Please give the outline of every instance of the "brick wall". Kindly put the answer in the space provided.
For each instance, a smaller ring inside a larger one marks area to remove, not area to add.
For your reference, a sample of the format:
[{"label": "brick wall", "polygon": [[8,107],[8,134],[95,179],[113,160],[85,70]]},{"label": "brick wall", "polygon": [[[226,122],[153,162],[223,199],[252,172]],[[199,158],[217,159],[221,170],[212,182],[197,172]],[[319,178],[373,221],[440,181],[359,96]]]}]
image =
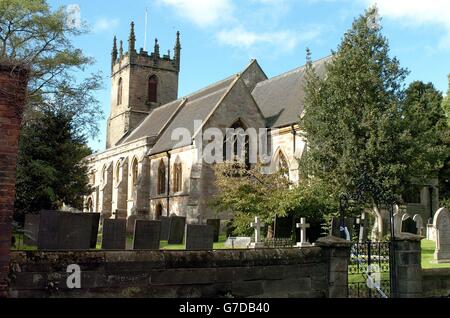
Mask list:
[{"label": "brick wall", "polygon": [[23,69],[0,64],[0,235],[0,298],[6,295],[10,255],[12,222],[15,193],[16,167],[19,134],[23,109],[26,100],[27,72]]},{"label": "brick wall", "polygon": [[[302,249],[226,250],[212,252],[160,251],[121,251],[115,252],[97,251],[75,252],[12,252],[11,269],[12,267],[10,297],[125,297],[191,298],[210,297],[284,297],[306,298],[348,297],[346,287],[349,246],[335,237],[324,241],[319,241],[319,246]],[[81,269],[81,289],[68,290],[66,282],[68,275],[66,271],[69,264],[78,264]]]}]

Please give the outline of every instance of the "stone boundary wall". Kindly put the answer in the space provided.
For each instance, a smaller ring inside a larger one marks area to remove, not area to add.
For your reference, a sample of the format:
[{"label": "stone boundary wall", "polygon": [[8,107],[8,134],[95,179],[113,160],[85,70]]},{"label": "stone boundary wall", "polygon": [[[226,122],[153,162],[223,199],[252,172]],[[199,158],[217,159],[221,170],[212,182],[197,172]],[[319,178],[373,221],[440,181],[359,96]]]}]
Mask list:
[{"label": "stone boundary wall", "polygon": [[[232,250],[192,252],[180,251],[91,251],[69,252],[12,252],[9,296],[15,298],[33,297],[46,298],[50,297],[61,298],[83,297],[90,298],[102,297],[115,298],[139,297],[144,298],[164,298],[241,297],[310,298],[347,297],[347,271],[349,255],[349,245],[335,242],[341,239],[329,238],[317,246],[301,249]],[[78,264],[81,268],[81,289],[68,290],[66,282],[68,276],[67,265]]]},{"label": "stone boundary wall", "polygon": [[423,298],[438,297],[443,297],[450,298],[450,268],[444,268],[440,269],[425,269],[422,271],[423,281]]}]

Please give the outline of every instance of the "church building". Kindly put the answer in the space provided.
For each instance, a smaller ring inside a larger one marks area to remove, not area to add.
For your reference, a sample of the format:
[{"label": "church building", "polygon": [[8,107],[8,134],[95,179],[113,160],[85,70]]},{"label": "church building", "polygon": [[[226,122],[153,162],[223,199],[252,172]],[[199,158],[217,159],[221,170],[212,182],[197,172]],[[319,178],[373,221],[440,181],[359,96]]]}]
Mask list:
[{"label": "church building", "polygon": [[[306,148],[306,141],[300,137],[299,117],[303,113],[305,66],[269,79],[257,61],[253,60],[238,73],[184,97],[178,98],[178,84],[181,65],[181,52],[180,33],[177,34],[173,53],[162,54],[157,39],[152,53],[135,49],[136,39],[132,22],[128,43],[128,52],[124,52],[122,40],[118,45],[115,37],[112,52],[111,77],[112,82],[110,114],[107,125],[106,150],[88,157],[90,182],[94,192],[85,199],[85,211],[102,213],[102,218],[127,218],[129,230],[134,226],[134,219],[158,219],[162,216],[185,216],[188,223],[195,223],[200,219],[214,218],[229,219],[231,215],[216,215],[208,205],[215,192],[213,166],[197,159],[198,147],[205,147],[205,142],[199,145],[195,138],[210,127],[224,131],[229,128],[256,129],[267,129],[271,160],[268,168],[272,171],[282,168],[289,172],[289,178],[294,183],[299,181],[298,162]],[[418,194],[417,205],[423,207],[425,217],[430,204],[428,190],[424,189]],[[323,77],[329,57],[314,62],[315,71]],[[191,133],[192,139],[181,141],[173,137],[180,128]]]}]

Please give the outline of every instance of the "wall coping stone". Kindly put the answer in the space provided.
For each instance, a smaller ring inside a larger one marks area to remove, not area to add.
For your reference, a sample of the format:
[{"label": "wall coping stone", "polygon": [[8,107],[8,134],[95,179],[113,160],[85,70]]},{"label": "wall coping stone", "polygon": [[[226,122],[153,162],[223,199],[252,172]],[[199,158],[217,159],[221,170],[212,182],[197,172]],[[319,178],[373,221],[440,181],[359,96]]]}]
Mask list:
[{"label": "wall coping stone", "polygon": [[323,237],[318,239],[315,244],[315,246],[322,247],[334,247],[341,248],[339,247],[346,248],[350,248],[353,244],[353,242],[348,241],[344,239],[333,236],[326,236],[328,237]]},{"label": "wall coping stone", "polygon": [[396,235],[394,239],[396,241],[404,241],[419,242],[426,238],[423,236],[418,235],[410,233],[401,233]]},{"label": "wall coping stone", "polygon": [[446,276],[450,277],[450,268],[438,268],[434,269],[422,269],[422,274],[424,277],[433,276]]}]

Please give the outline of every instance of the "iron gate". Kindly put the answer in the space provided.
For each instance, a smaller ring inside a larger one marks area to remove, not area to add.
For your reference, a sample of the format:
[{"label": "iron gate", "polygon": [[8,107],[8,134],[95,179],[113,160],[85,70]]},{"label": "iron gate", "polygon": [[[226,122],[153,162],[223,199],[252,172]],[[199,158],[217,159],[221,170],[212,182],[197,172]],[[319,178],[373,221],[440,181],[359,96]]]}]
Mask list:
[{"label": "iron gate", "polygon": [[391,242],[378,242],[366,241],[368,242],[356,243],[352,246],[348,272],[348,294],[349,298],[391,298],[391,263],[390,259],[391,253]]}]

